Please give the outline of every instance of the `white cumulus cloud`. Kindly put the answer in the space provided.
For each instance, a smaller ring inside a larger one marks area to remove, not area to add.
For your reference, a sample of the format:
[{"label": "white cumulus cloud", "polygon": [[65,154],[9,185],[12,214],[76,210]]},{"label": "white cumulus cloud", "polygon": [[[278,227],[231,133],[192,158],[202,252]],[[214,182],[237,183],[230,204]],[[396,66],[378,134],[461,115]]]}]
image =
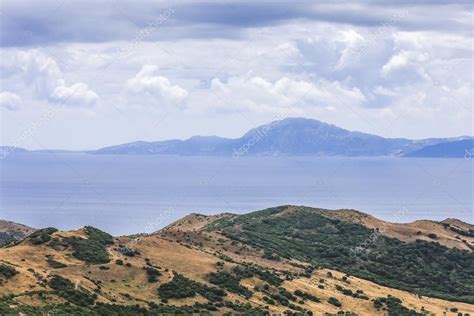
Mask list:
[{"label": "white cumulus cloud", "polygon": [[13,93],[6,91],[2,91],[4,92],[0,92],[0,107],[9,110],[13,111],[18,110],[21,106],[22,101],[20,96],[17,95]]},{"label": "white cumulus cloud", "polygon": [[188,91],[178,85],[173,85],[169,79],[159,74],[159,67],[156,65],[143,65],[142,68],[135,77],[129,79],[126,84],[127,91],[132,94],[138,95],[143,94],[154,97],[159,101],[163,101],[173,103],[178,103],[184,100],[188,95]]},{"label": "white cumulus cloud", "polygon": [[94,106],[97,102],[99,98],[97,94],[93,91],[89,89],[85,83],[80,82],[74,84],[69,87],[65,86],[59,86],[55,89],[51,95],[51,100],[64,104],[74,106],[87,107]]},{"label": "white cumulus cloud", "polygon": [[69,105],[77,107],[82,106],[91,106],[97,103],[99,97],[96,92],[88,88],[86,84],[82,82],[78,82],[68,86],[61,70],[58,64],[54,58],[37,49],[18,51],[14,50],[4,54],[0,66],[2,73],[3,80],[8,84],[8,79],[15,83],[15,91],[22,90],[25,94],[28,89],[31,90],[31,97],[35,99],[57,102],[65,105]]}]

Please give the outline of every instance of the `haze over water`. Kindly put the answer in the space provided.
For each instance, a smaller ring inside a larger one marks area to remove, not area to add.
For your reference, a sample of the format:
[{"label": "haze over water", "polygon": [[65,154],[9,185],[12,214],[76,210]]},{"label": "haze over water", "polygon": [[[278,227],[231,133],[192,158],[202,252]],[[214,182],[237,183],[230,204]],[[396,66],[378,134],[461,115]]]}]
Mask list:
[{"label": "haze over water", "polygon": [[284,204],[294,204],[334,209],[343,208],[357,209],[388,221],[407,222],[419,219],[442,220],[450,216],[473,223],[473,161],[464,159],[427,159],[411,158],[273,157],[244,157],[237,159],[226,157],[141,156],[125,155],[53,154],[28,153],[11,155],[0,161],[1,185],[0,218],[15,221],[35,227],[53,226],[62,229],[74,229],[87,225],[93,225],[116,235],[154,231],[191,212],[210,214],[225,212],[243,213]]}]

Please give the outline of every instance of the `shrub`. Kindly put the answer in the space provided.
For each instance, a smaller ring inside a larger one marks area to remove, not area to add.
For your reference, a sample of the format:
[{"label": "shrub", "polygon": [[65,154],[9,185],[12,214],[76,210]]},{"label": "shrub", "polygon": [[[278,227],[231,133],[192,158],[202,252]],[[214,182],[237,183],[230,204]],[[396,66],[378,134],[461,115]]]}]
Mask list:
[{"label": "shrub", "polygon": [[158,270],[154,268],[150,267],[146,266],[148,267],[144,267],[142,268],[146,271],[148,278],[148,282],[153,283],[153,282],[157,282],[157,278],[163,274]]},{"label": "shrub", "polygon": [[28,238],[33,245],[37,245],[42,244],[51,240],[51,236],[54,232],[58,231],[57,229],[52,227],[48,227],[48,228],[41,229],[34,232],[28,236]]},{"label": "shrub", "polygon": [[161,299],[182,298],[190,297],[194,297],[198,293],[210,301],[222,301],[222,297],[225,296],[225,292],[219,288],[211,287],[195,281],[189,279],[179,274],[175,274],[173,278],[170,282],[163,284],[158,288],[158,293]]},{"label": "shrub", "polygon": [[340,301],[336,298],[335,297],[331,297],[328,299],[328,303],[329,303],[337,307],[341,307],[342,305]]},{"label": "shrub", "polygon": [[248,289],[244,287],[239,284],[239,279],[230,273],[226,271],[221,271],[216,273],[210,273],[208,276],[209,282],[215,285],[217,285],[228,290],[228,291],[244,296],[245,298],[249,298],[252,296],[252,292]]},{"label": "shrub", "polygon": [[91,226],[85,226],[84,229],[85,234],[87,235],[89,240],[93,240],[101,244],[106,245],[110,245],[114,244],[113,238],[111,235]]},{"label": "shrub", "polygon": [[94,296],[87,292],[83,291],[77,290],[72,282],[68,279],[62,277],[58,275],[54,275],[49,282],[49,286],[54,289],[56,294],[61,297],[70,302],[79,306],[88,306],[94,304]]},{"label": "shrub", "polygon": [[50,266],[55,269],[63,268],[67,267],[67,265],[53,259],[52,257],[48,256],[47,261],[49,265]]},{"label": "shrub", "polygon": [[309,293],[307,293],[301,290],[295,290],[294,293],[294,295],[302,298],[308,300],[315,302],[320,302],[320,299],[313,295]]},{"label": "shrub", "polygon": [[274,301],[273,299],[266,296],[264,296],[263,299],[265,302],[271,305],[276,305],[275,299]]},{"label": "shrub", "polygon": [[68,237],[64,239],[66,243],[72,246],[73,251],[72,255],[78,259],[92,264],[99,264],[108,263],[110,260],[105,245],[93,239],[84,239],[80,237]]},{"label": "shrub", "polygon": [[398,298],[390,295],[386,297],[379,297],[373,301],[374,307],[378,309],[383,308],[388,311],[388,316],[422,316],[426,313],[418,313],[417,311],[409,309],[402,305],[402,301]]},{"label": "shrub", "polygon": [[375,299],[373,302],[374,307],[378,309],[382,308],[383,307],[383,303],[378,299]]},{"label": "shrub", "polygon": [[293,295],[284,288],[283,287],[279,287],[281,288],[278,288],[279,292],[279,294],[287,299],[292,301],[296,301],[297,300],[296,296]]},{"label": "shrub", "polygon": [[470,229],[467,231],[456,227],[450,226],[450,230],[452,230],[454,232],[467,237],[474,237],[474,230]]},{"label": "shrub", "polygon": [[12,267],[2,263],[0,263],[0,275],[2,275],[7,279],[9,279],[19,273]]},{"label": "shrub", "polygon": [[123,255],[130,257],[134,257],[137,253],[136,251],[132,249],[122,245],[120,245],[115,249]]},{"label": "shrub", "polygon": [[281,261],[281,259],[278,255],[267,250],[264,250],[264,255],[263,253],[262,258],[274,261]]},{"label": "shrub", "polygon": [[232,270],[233,275],[239,280],[252,277],[253,276],[257,276],[262,280],[272,285],[277,286],[281,285],[283,281],[276,275],[268,271],[256,266],[250,265],[246,265],[244,266],[235,266]]}]

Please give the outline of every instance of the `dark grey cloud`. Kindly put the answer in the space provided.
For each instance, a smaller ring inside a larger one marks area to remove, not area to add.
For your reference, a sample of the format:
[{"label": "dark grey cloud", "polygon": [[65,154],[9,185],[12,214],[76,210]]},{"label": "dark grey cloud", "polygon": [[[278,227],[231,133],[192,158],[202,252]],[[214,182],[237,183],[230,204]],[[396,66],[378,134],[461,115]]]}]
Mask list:
[{"label": "dark grey cloud", "polygon": [[104,42],[114,40],[129,40],[150,22],[156,20],[166,9],[172,9],[173,13],[166,22],[161,24],[159,30],[153,32],[143,40],[171,40],[183,38],[230,37],[239,37],[244,28],[277,25],[293,20],[306,20],[349,24],[359,26],[376,27],[388,21],[392,15],[402,8],[411,12],[396,26],[410,30],[419,29],[425,30],[436,29],[458,32],[470,32],[466,27],[466,18],[462,19],[462,14],[473,10],[470,1],[459,0],[421,1],[406,0],[396,1],[354,1],[350,2],[280,1],[226,1],[222,2],[170,1],[151,2],[107,0],[101,1],[75,1],[57,0],[33,1],[22,0],[18,1],[3,1],[0,9],[1,15],[0,41],[2,46],[24,46],[45,45],[63,42]]}]

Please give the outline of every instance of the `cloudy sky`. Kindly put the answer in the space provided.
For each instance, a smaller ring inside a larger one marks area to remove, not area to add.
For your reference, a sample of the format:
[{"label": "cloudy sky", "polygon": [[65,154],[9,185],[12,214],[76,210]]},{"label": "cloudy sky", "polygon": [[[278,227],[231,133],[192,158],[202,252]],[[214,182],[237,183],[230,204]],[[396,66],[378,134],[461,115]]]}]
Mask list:
[{"label": "cloudy sky", "polygon": [[126,0],[90,1],[45,0],[41,1],[2,0],[0,10],[1,27],[0,76],[1,144],[36,149],[89,149],[139,140],[159,140],[204,135],[238,137],[250,128],[282,117],[301,116],[313,118],[346,128],[391,137],[423,138],[473,135],[473,29],[474,9],[472,1],[451,0],[425,1],[392,0],[382,1],[227,1],[213,2],[191,1],[130,1]]}]

